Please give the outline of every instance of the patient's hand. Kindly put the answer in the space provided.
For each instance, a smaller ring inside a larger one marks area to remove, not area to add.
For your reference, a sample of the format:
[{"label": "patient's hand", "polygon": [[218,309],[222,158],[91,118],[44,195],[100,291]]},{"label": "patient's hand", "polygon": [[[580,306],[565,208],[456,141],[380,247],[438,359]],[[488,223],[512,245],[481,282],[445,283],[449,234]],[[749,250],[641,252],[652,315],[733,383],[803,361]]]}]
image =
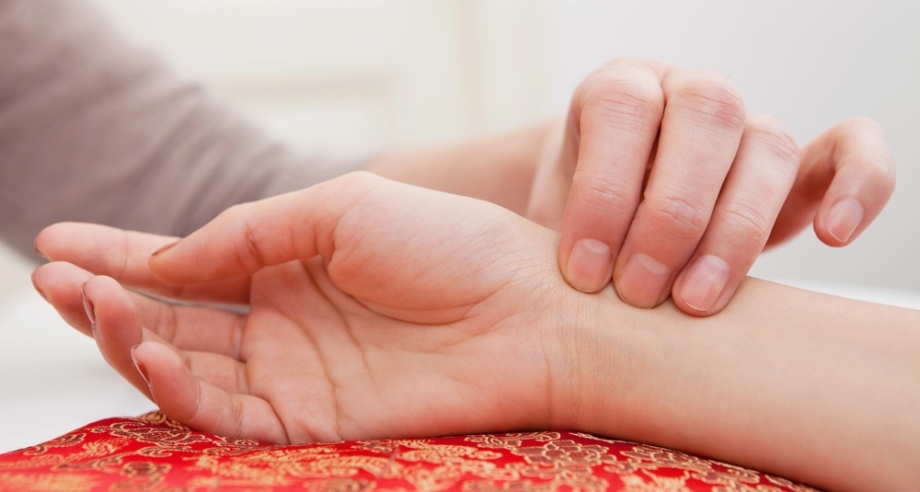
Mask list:
[{"label": "patient's hand", "polygon": [[[365,174],[354,174],[296,193],[233,208],[150,262],[159,274],[174,283],[198,283],[194,287],[176,288],[156,278],[147,266],[150,253],[176,239],[81,224],[59,224],[46,229],[36,241],[37,248],[53,262],[38,269],[33,277],[36,286],[70,323],[88,333],[91,324],[82,312],[81,290],[93,322],[92,334],[108,362],[154,400],[166,414],[192,427],[217,434],[288,443],[364,438],[421,436],[568,425],[554,409],[558,400],[577,407],[578,396],[575,381],[552,385],[554,379],[568,380],[564,352],[567,303],[579,294],[566,287],[554,264],[556,240],[552,233],[492,204],[398,184]],[[249,312],[164,303],[123,289],[114,279],[95,275],[113,276],[126,287],[165,297],[245,305]]]},{"label": "patient's hand", "polygon": [[[80,300],[81,287],[95,322],[91,332],[108,362],[152,397],[165,413],[201,431],[280,442],[422,436],[532,428],[564,428],[658,444],[768,471],[830,489],[913,490],[919,478],[914,465],[920,457],[920,427],[912,410],[920,406],[918,312],[839,299],[754,280],[746,283],[733,303],[717,317],[687,317],[670,304],[651,310],[624,307],[610,287],[592,296],[568,288],[552,261],[558,239],[551,233],[497,206],[358,174],[295,193],[235,208],[147,262],[149,254],[172,239],[68,223],[47,229],[37,240],[38,249],[55,262],[36,270],[35,284],[68,321],[85,331],[90,328]],[[122,290],[114,280],[87,272],[109,275],[140,291],[178,298],[247,305],[248,313],[168,304]],[[150,391],[131,360],[133,356],[150,380]]]}]

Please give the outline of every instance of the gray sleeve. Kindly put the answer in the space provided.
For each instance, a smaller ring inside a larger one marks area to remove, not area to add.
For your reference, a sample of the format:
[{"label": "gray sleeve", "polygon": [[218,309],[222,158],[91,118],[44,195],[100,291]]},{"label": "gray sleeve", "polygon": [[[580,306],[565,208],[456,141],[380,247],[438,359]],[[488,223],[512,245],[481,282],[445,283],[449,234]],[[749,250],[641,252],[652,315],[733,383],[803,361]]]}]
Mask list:
[{"label": "gray sleeve", "polygon": [[229,206],[305,187],[357,168],[361,162],[336,162],[299,155],[259,131],[209,97],[200,87],[176,77],[159,59],[127,41],[87,2],[72,0],[0,0],[0,237],[28,256],[34,256],[32,241],[41,228],[58,221],[84,221],[171,235],[186,235]]}]

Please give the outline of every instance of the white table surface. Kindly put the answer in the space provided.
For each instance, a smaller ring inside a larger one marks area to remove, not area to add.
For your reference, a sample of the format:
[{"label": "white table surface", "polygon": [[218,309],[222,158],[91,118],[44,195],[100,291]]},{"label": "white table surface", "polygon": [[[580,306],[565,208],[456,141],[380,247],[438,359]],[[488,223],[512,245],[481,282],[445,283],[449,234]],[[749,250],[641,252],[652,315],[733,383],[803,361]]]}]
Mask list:
[{"label": "white table surface", "polygon": [[[32,291],[22,291],[0,306],[0,453],[40,443],[96,420],[119,416],[136,416],[155,409],[154,405],[131,386],[123,381],[104,361],[91,340],[65,324],[45,301]],[[818,285],[799,282],[783,282],[843,296],[920,309],[920,293],[841,286]]]}]

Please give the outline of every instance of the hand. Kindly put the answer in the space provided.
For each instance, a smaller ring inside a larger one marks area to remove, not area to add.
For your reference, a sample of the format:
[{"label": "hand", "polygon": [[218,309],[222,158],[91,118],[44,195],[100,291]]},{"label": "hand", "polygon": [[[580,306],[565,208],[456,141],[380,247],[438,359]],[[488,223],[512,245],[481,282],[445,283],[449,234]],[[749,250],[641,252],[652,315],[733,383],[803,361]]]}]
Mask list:
[{"label": "hand", "polygon": [[[580,398],[574,381],[552,387],[553,378],[564,378],[562,314],[571,291],[553,266],[555,240],[552,233],[495,205],[399,184],[365,174],[354,174],[295,193],[232,208],[211,223],[150,261],[152,270],[171,284],[154,277],[146,262],[152,253],[175,239],[90,225],[59,224],[46,229],[36,240],[37,249],[53,261],[34,272],[35,286],[71,324],[92,335],[108,362],[170,416],[194,428],[213,433],[282,443],[438,435],[507,429],[566,427],[563,412],[553,412],[558,398],[567,409]],[[137,291],[187,302],[181,306],[127,291],[113,279],[95,275],[108,274]],[[190,301],[246,306],[248,312],[189,305]],[[81,289],[89,316],[84,315]]]},{"label": "hand", "polygon": [[624,59],[611,62],[588,77],[575,92],[567,118],[551,142],[536,175],[527,214],[537,222],[563,232],[557,258],[563,275],[574,288],[587,292],[596,292],[612,280],[623,301],[645,308],[658,305],[671,295],[683,312],[708,316],[724,309],[764,246],[783,242],[813,220],[818,238],[832,246],[848,245],[876,217],[894,190],[894,166],[883,130],[870,120],[853,119],[834,127],[800,151],[784,126],[770,116],[746,114],[742,99],[726,78],[710,72],[683,69],[659,62]]},{"label": "hand", "polygon": [[[590,297],[567,287],[552,262],[558,239],[550,232],[493,205],[402,185],[366,175],[352,175],[304,191],[234,208],[182,241],[90,225],[62,224],[46,229],[36,241],[39,251],[56,262],[40,267],[33,276],[36,286],[70,323],[92,334],[107,360],[175,419],[206,432],[284,443],[532,429],[566,428],[671,447],[779,474],[829,489],[880,486],[886,490],[909,490],[917,481],[920,429],[912,411],[920,402],[917,380],[920,313],[830,297],[751,280],[721,316],[691,319],[668,305],[652,310],[628,309],[609,287]],[[159,301],[126,291],[111,278],[93,276],[105,273],[146,294],[242,306],[235,311]],[[150,252],[174,244],[148,262]],[[82,313],[81,286],[89,318]]]}]

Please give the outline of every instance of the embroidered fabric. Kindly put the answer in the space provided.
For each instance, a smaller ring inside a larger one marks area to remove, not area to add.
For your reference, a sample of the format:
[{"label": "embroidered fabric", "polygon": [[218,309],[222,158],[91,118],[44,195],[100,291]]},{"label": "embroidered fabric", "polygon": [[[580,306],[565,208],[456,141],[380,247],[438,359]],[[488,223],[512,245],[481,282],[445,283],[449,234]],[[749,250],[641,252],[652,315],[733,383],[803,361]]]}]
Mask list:
[{"label": "embroidered fabric", "polygon": [[270,445],[249,440],[228,439],[193,431],[157,412],[134,418],[113,418],[92,423],[45,443],[0,455],[0,490],[82,491],[127,489],[164,490],[313,490],[320,491],[395,490],[560,490],[587,491],[612,490],[635,491],[810,491],[815,490],[771,475],[667,449],[570,432],[535,432],[460,436],[426,439],[382,440],[284,446]]}]

